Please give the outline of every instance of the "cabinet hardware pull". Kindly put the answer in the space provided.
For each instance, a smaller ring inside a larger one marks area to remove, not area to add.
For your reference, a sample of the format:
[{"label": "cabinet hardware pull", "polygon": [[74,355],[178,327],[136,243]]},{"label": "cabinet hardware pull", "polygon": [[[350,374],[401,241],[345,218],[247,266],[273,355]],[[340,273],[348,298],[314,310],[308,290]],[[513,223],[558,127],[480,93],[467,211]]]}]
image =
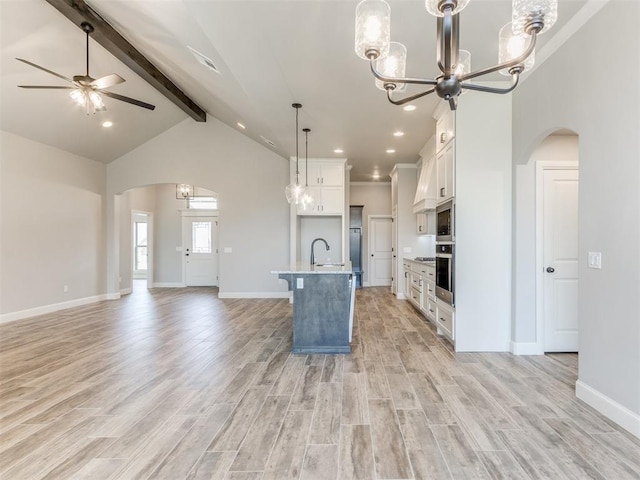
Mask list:
[{"label": "cabinet hardware pull", "polygon": [[443,197],[445,196],[445,187],[442,187],[440,190],[440,196]]}]

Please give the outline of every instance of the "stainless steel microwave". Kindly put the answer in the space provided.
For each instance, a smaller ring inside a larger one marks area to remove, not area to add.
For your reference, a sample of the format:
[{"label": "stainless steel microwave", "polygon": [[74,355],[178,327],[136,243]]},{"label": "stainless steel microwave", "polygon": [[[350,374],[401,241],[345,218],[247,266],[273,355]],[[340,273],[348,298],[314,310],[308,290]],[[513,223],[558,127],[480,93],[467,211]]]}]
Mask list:
[{"label": "stainless steel microwave", "polygon": [[452,200],[451,200],[436,207],[436,242],[451,242],[455,241],[455,205]]}]

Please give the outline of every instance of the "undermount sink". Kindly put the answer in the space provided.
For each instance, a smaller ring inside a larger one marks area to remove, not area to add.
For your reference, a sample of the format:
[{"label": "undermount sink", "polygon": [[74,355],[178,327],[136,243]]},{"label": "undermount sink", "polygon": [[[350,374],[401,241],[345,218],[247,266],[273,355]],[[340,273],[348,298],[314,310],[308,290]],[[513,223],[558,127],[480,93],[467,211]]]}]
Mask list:
[{"label": "undermount sink", "polygon": [[342,267],[346,264],[342,263],[317,263],[313,265],[314,268],[319,267]]}]

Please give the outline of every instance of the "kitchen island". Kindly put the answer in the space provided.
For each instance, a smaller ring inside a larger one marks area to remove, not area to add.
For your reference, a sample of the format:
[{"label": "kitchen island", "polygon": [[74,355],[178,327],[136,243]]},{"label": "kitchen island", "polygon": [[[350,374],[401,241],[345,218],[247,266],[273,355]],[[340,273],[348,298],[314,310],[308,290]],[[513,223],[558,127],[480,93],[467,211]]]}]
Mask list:
[{"label": "kitchen island", "polygon": [[355,285],[350,261],[344,265],[329,264],[323,265],[297,264],[286,270],[271,271],[281,279],[287,281],[289,290],[293,292],[293,353],[350,353],[350,346],[355,296]]}]

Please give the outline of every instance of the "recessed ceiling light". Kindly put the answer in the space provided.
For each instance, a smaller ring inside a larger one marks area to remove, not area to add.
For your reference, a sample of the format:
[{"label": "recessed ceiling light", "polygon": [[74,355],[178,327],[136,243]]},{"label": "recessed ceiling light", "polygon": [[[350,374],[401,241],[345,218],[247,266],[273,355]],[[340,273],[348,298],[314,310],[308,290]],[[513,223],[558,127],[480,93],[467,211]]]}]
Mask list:
[{"label": "recessed ceiling light", "polygon": [[113,124],[114,123],[110,121],[106,121],[102,123],[102,125],[104,128],[108,128],[112,126]]},{"label": "recessed ceiling light", "polygon": [[417,107],[415,105],[411,105],[411,104],[403,107],[403,110],[406,111],[412,111],[416,110]]},{"label": "recessed ceiling light", "polygon": [[394,149],[388,149],[387,148],[386,153],[391,154],[395,153],[397,151]]},{"label": "recessed ceiling light", "polygon": [[237,122],[237,126],[242,129],[244,129],[242,130],[246,129],[246,126],[243,124],[239,122]]},{"label": "recessed ceiling light", "polygon": [[397,131],[393,133],[393,136],[397,137],[401,137],[404,136],[404,132],[400,131]]},{"label": "recessed ceiling light", "polygon": [[334,153],[344,153],[344,150],[339,148],[335,149],[334,148]]},{"label": "recessed ceiling light", "polygon": [[372,177],[375,180],[379,180],[380,177],[379,172],[378,174],[377,172],[373,174]]}]

